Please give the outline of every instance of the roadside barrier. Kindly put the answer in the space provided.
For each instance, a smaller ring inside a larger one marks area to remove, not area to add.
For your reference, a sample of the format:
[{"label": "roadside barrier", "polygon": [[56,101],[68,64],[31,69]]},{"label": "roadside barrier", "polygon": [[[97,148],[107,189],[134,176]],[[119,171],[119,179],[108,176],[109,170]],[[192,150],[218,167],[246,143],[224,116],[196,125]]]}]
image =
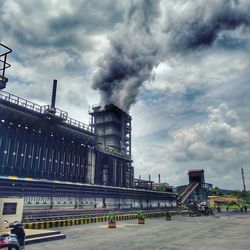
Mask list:
[{"label": "roadside barrier", "polygon": [[[24,228],[27,229],[46,229],[53,228],[70,226],[79,225],[89,224],[92,223],[105,222],[108,220],[108,216],[99,216],[95,217],[91,217],[75,218],[71,218],[61,219],[49,221],[42,221],[27,223],[23,223]],[[115,215],[115,220],[118,221],[130,220],[137,219],[137,215],[138,214],[134,213],[133,214],[129,214]],[[151,212],[145,213],[145,217],[147,218],[164,217],[166,214],[165,210],[164,212]],[[171,216],[178,215],[186,215],[190,214],[190,211],[169,211],[169,212]]]}]

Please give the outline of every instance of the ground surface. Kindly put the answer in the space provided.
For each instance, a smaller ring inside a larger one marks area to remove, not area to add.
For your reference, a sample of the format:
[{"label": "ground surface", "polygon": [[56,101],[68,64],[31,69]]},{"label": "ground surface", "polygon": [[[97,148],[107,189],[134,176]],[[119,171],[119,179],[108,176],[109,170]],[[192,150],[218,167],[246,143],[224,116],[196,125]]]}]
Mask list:
[{"label": "ground surface", "polygon": [[241,250],[250,250],[250,213],[240,213],[231,212],[227,213],[221,213],[220,216],[200,217],[182,217],[178,216],[172,217],[172,221],[165,221],[164,218],[147,219],[145,225],[138,225],[136,220],[118,222],[118,227],[115,229],[108,229],[106,224],[100,223],[86,225],[61,228],[61,232],[66,234],[67,238],[63,240],[30,245],[25,248],[28,250],[39,250],[44,249],[49,250],[64,249],[87,250],[128,250],[132,249],[139,250],[144,250],[148,249],[157,250],[163,249],[180,250],[206,249],[221,250]]}]

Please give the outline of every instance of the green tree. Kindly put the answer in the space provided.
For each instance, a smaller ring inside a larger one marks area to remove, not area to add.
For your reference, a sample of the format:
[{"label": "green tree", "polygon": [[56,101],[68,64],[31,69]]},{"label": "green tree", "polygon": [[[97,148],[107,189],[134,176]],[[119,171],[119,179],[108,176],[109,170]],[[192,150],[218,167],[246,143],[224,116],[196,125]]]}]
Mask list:
[{"label": "green tree", "polygon": [[217,186],[214,187],[209,189],[208,191],[208,195],[222,195],[222,194],[219,187]]}]

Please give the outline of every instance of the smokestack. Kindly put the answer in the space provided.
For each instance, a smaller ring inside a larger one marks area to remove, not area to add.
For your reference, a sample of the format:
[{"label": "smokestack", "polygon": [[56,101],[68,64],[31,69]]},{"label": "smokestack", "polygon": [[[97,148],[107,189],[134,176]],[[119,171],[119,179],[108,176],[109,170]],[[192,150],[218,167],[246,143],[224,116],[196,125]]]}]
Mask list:
[{"label": "smokestack", "polygon": [[57,88],[57,80],[55,79],[54,78],[53,83],[52,95],[51,102],[51,108],[54,109],[55,109],[56,96]]},{"label": "smokestack", "polygon": [[149,176],[150,188],[152,191],[152,184],[151,179],[151,175],[149,173]]},{"label": "smokestack", "polygon": [[161,183],[160,174],[158,174],[158,178],[160,184]]}]

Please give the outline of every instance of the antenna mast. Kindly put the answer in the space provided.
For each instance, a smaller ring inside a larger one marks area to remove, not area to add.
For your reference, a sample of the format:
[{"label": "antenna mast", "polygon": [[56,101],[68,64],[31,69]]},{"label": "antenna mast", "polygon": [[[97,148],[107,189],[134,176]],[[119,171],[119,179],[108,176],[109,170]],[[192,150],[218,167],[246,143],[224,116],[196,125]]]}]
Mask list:
[{"label": "antenna mast", "polygon": [[242,179],[243,183],[243,191],[245,192],[246,191],[245,180],[244,174],[244,170],[245,169],[241,168]]}]

